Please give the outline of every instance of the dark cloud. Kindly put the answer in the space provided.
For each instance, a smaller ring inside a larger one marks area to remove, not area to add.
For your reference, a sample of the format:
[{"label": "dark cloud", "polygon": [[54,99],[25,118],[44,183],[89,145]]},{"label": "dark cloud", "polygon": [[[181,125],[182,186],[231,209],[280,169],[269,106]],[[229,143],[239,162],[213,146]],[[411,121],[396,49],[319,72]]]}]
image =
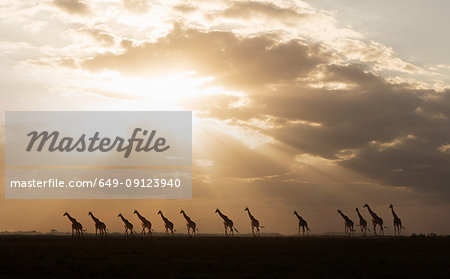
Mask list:
[{"label": "dark cloud", "polygon": [[71,14],[86,15],[90,13],[89,7],[88,6],[84,1],[80,0],[53,0],[53,4],[62,10],[66,12]]},{"label": "dark cloud", "polygon": [[240,87],[245,86],[257,86],[272,82],[289,81],[299,76],[305,75],[315,67],[326,60],[327,56],[318,45],[307,45],[303,42],[298,40],[292,40],[280,43],[275,35],[266,35],[244,38],[239,38],[231,32],[203,32],[192,29],[183,29],[177,26],[171,33],[154,43],[146,43],[135,46],[127,42],[123,46],[128,49],[125,53],[118,55],[110,53],[97,56],[84,62],[83,66],[87,69],[94,71],[106,69],[115,69],[127,74],[152,74],[156,73],[163,74],[169,72],[185,71],[194,69],[202,75],[213,75],[226,85]]},{"label": "dark cloud", "polygon": [[[441,92],[413,89],[408,85],[395,85],[372,73],[360,64],[337,65],[332,59],[333,55],[324,51],[320,45],[297,40],[281,41],[274,35],[260,35],[249,37],[239,37],[230,32],[204,32],[176,27],[171,33],[155,42],[136,45],[127,42],[124,54],[102,54],[81,63],[84,68],[94,71],[113,69],[129,74],[147,74],[194,70],[200,76],[215,76],[214,84],[246,93],[250,105],[238,107],[230,105],[239,101],[240,96],[200,97],[189,101],[190,108],[205,112],[208,117],[230,121],[240,126],[252,119],[258,119],[264,122],[268,119],[277,120],[276,125],[265,127],[253,126],[254,130],[271,137],[289,148],[288,152],[292,160],[298,154],[305,153],[331,160],[335,165],[349,169],[383,185],[411,187],[419,192],[435,193],[446,199],[450,198],[449,183],[450,154],[439,149],[443,145],[450,143],[450,91]],[[238,158],[255,158],[244,163],[246,171],[252,165],[251,174],[265,176],[285,173],[286,169],[274,167],[271,158],[251,156],[253,150],[239,150],[235,156],[216,158],[223,171],[229,167],[227,174],[238,177],[242,175],[242,168],[236,168],[233,162]],[[311,86],[312,83],[342,83],[344,88],[331,90],[325,86]],[[211,145],[218,151],[217,142],[203,145]]]}]

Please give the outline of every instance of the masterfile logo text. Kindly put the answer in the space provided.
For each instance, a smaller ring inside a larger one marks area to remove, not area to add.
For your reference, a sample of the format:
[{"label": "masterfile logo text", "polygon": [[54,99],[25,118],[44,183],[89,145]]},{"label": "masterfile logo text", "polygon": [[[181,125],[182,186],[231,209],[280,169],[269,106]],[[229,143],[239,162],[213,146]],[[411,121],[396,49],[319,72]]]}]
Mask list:
[{"label": "masterfile logo text", "polygon": [[6,112],[6,169],[5,198],[12,198],[128,198],[190,198],[192,194],[192,115],[191,111],[125,112],[32,112]]}]

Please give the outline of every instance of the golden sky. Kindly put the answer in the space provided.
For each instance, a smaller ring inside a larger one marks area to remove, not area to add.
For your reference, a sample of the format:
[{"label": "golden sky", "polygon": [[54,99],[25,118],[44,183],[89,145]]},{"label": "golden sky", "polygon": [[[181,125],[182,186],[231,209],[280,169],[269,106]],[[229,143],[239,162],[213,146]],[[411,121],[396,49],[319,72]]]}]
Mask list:
[{"label": "golden sky", "polygon": [[[120,212],[138,225],[138,219],[130,215],[136,208],[153,223],[158,232],[164,227],[156,211],[163,209],[179,231],[184,232],[184,220],[179,212],[182,207],[196,221],[201,232],[222,232],[222,222],[213,212],[218,207],[233,220],[240,231],[250,232],[250,224],[243,210],[247,205],[269,232],[296,234],[298,222],[292,211],[297,210],[309,223],[313,233],[343,231],[343,222],[335,210],[340,209],[357,222],[355,209],[368,202],[392,229],[392,218],[388,205],[393,204],[409,233],[418,232],[450,233],[450,225],[447,221],[450,210],[449,172],[450,154],[450,60],[447,53],[442,53],[443,61],[438,61],[432,40],[418,46],[406,32],[395,40],[386,20],[398,31],[410,21],[420,34],[427,34],[413,19],[404,16],[381,18],[365,4],[349,8],[349,0],[338,7],[329,1],[148,1],[144,0],[102,1],[63,0],[47,1],[4,1],[0,5],[0,107],[4,110],[193,110],[193,200],[116,200],[104,201],[82,200],[0,200],[0,230],[70,230],[70,225],[61,215],[67,210],[90,230],[94,227],[86,212],[92,211],[113,230],[120,231],[123,223],[115,216]],[[438,34],[443,22],[437,21],[434,31],[431,24],[425,29]],[[432,10],[426,17],[433,18]]]}]

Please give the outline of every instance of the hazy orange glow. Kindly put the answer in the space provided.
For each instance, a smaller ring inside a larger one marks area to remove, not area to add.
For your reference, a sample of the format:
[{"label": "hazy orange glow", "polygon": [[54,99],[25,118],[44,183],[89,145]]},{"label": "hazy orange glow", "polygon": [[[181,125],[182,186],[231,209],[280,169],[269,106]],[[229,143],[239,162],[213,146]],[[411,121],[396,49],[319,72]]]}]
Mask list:
[{"label": "hazy orange glow", "polygon": [[[217,207],[229,216],[243,233],[250,232],[249,221],[244,209],[247,205],[265,228],[264,233],[296,234],[298,223],[292,211],[297,210],[308,222],[313,233],[340,232],[343,228],[342,221],[336,213],[338,208],[356,221],[356,206],[369,219],[364,203],[368,202],[390,227],[392,217],[388,205],[394,204],[409,233],[431,232],[450,233],[450,224],[444,221],[450,212],[448,183],[450,104],[449,80],[444,79],[450,65],[417,65],[389,46],[371,39],[370,35],[340,24],[334,13],[319,9],[305,1],[216,1],[180,1],[77,1],[71,6],[54,0],[40,5],[30,2],[5,1],[1,8],[0,30],[4,31],[0,42],[1,110],[193,110],[193,200],[1,200],[0,205],[0,231],[35,230],[46,232],[52,229],[67,231],[71,228],[62,215],[67,210],[91,231],[94,225],[87,214],[91,210],[114,231],[122,231],[123,224],[116,216],[120,212],[134,223],[139,221],[132,214],[136,208],[153,223],[156,231],[163,231],[163,224],[157,213],[161,208],[180,232],[184,232],[184,218],[178,213],[182,208],[194,219],[201,233],[218,233],[223,231],[222,222],[214,212]],[[1,175],[4,182],[4,161]]]}]

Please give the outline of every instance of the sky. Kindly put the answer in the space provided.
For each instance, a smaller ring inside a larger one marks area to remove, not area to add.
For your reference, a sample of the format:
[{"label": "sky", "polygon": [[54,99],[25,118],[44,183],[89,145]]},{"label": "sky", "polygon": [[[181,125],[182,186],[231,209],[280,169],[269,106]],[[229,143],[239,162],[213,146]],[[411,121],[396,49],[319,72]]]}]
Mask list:
[{"label": "sky", "polygon": [[[179,212],[182,207],[197,223],[200,232],[218,233],[223,231],[222,221],[214,212],[218,207],[232,219],[241,232],[250,232],[250,222],[243,209],[248,206],[266,231],[289,235],[297,233],[298,222],[293,213],[295,209],[307,220],[313,233],[343,231],[343,221],[337,213],[338,208],[357,222],[355,208],[367,203],[382,217],[392,233],[392,216],[388,207],[392,202],[408,233],[450,233],[450,224],[446,221],[450,212],[449,168],[450,158],[450,68],[449,39],[446,35],[450,20],[445,16],[449,3],[434,0],[432,5],[419,1],[354,1],[346,0],[276,1],[152,1],[138,0],[108,1],[52,0],[46,1],[3,1],[0,5],[0,106],[2,111],[21,110],[193,110],[193,200],[0,200],[0,230],[70,231],[70,224],[61,215],[67,210],[91,231],[93,224],[86,213],[91,210],[114,231],[122,230],[122,222],[116,217],[119,212],[138,225],[131,212],[136,208],[153,223],[156,231],[163,231],[163,222],[156,214],[161,208],[182,232],[185,223]],[[369,219],[367,210],[361,212]],[[0,152],[5,153],[2,141]]]}]

